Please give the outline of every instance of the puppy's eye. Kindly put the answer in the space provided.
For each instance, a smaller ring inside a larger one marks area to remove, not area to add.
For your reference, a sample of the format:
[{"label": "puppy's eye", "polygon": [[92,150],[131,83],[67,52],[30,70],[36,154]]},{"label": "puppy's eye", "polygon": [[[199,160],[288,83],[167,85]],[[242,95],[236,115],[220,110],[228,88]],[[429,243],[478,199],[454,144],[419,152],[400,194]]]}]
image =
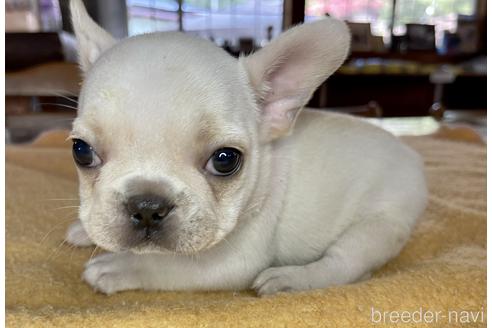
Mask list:
[{"label": "puppy's eye", "polygon": [[95,152],[91,146],[84,141],[80,139],[73,139],[73,145],[72,152],[74,160],[79,165],[83,167],[91,168],[96,166],[100,164],[101,160]]},{"label": "puppy's eye", "polygon": [[239,150],[232,148],[222,148],[215,151],[210,158],[207,163],[205,169],[214,175],[221,176],[228,176],[233,174],[237,172],[241,165],[241,153]]}]

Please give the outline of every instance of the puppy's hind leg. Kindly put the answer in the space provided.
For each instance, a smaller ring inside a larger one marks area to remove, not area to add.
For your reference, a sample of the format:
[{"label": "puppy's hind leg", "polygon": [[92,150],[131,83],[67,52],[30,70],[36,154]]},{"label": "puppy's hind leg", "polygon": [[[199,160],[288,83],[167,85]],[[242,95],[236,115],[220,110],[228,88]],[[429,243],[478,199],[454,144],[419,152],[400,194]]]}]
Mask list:
[{"label": "puppy's hind leg", "polygon": [[340,285],[362,280],[375,269],[381,266],[387,261],[398,254],[409,236],[413,222],[413,217],[406,221],[381,215],[366,219],[348,228],[333,245],[328,248],[321,259],[303,266],[292,266],[274,267],[267,269],[259,274],[252,286],[259,295],[266,295],[284,291],[293,291],[324,288],[335,285]]},{"label": "puppy's hind leg", "polygon": [[86,247],[94,245],[92,241],[89,237],[87,233],[83,227],[81,222],[82,221],[78,220],[77,221],[70,225],[67,231],[65,239],[69,244],[80,247]]}]

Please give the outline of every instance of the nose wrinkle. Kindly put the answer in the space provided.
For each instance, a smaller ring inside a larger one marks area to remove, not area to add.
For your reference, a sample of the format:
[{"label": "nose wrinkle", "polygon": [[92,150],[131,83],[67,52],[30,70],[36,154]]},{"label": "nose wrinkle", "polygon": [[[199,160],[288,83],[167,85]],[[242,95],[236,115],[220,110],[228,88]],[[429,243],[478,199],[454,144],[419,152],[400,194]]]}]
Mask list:
[{"label": "nose wrinkle", "polygon": [[121,186],[124,193],[129,197],[136,195],[148,194],[159,195],[165,198],[172,199],[175,193],[175,189],[174,185],[169,178],[164,175],[157,175],[153,174],[152,176],[146,174],[142,174],[140,170],[136,170],[140,173],[131,175],[126,177],[123,185]]}]

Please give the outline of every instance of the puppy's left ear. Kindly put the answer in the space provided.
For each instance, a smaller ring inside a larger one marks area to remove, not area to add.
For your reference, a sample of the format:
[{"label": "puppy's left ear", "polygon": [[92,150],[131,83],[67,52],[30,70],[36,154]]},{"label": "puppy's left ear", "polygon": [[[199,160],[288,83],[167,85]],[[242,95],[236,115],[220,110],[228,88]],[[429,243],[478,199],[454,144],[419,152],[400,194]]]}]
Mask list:
[{"label": "puppy's left ear", "polygon": [[107,32],[93,21],[91,17],[88,14],[81,0],[70,0],[70,8],[73,27],[76,37],[78,46],[79,64],[83,72],[86,73],[103,52],[108,49],[116,43],[116,40]]},{"label": "puppy's left ear", "polygon": [[249,75],[250,82],[256,94],[262,115],[263,140],[270,141],[289,134],[302,107],[307,103],[318,86],[341,66],[348,53],[350,42],[350,35],[346,24],[333,18],[327,18],[295,27],[287,31],[261,50],[245,58],[241,59]]}]

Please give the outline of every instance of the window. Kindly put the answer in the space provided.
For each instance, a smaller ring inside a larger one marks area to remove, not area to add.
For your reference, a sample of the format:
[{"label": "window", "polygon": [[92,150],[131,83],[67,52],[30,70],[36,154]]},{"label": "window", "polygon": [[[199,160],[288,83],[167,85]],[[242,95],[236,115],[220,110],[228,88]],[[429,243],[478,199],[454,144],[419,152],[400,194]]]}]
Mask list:
[{"label": "window", "polygon": [[6,14],[5,12],[5,24],[6,32],[48,32],[60,30],[62,23],[61,14],[58,1],[54,0],[7,0],[5,3]]},{"label": "window", "polygon": [[458,19],[459,15],[471,16],[475,15],[476,7],[476,0],[401,0],[396,2],[395,15],[395,22],[393,32],[396,35],[403,35],[406,31],[405,24],[414,23],[434,25],[436,33],[436,42],[438,46],[440,45],[445,31],[456,32]]},{"label": "window", "polygon": [[[393,31],[393,35],[403,35],[406,31],[406,24],[414,23],[435,25],[436,35],[436,42],[438,46],[441,43],[444,31],[456,32],[459,15],[474,16],[476,9],[476,0],[396,0]],[[393,6],[393,0],[307,0],[305,10],[305,21],[312,20],[327,13],[332,16],[352,22],[371,23],[371,31],[373,35],[379,36],[383,36],[386,43],[390,41],[392,33],[390,32]]]},{"label": "window", "polygon": [[283,11],[283,0],[183,0],[181,6],[177,0],[127,0],[129,24],[129,34],[132,35],[155,31],[175,31],[181,29],[185,32],[214,40],[218,44],[222,45],[226,40],[235,46],[240,38],[253,38],[259,44],[268,39],[268,27],[272,27],[272,37],[281,32]]},{"label": "window", "polygon": [[371,30],[374,35],[383,36],[389,36],[389,29],[391,18],[392,0],[307,0],[305,8],[305,21],[310,21],[326,14],[341,19],[352,22],[363,23],[371,23]]},{"label": "window", "polygon": [[163,31],[178,30],[178,26],[179,19],[178,14],[179,4],[175,1],[128,0],[127,2],[128,14],[128,31],[130,36],[140,34],[157,31]]}]

